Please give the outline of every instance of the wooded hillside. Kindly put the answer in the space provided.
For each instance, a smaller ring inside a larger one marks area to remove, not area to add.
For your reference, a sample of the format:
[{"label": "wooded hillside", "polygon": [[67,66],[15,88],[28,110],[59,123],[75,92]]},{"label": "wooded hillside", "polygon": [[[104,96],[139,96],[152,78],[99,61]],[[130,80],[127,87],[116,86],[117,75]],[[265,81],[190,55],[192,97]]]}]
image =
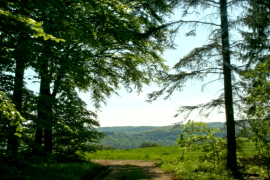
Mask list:
[{"label": "wooded hillside", "polygon": [[[143,142],[154,143],[161,144],[159,145],[165,146],[176,145],[176,140],[179,134],[181,134],[181,129],[180,127],[176,128],[173,127],[175,126],[121,126],[123,127],[119,126],[115,127],[103,127],[97,128],[97,131],[101,132],[107,135],[108,136],[104,138],[98,143],[104,147],[112,146],[117,148],[118,149],[127,149],[138,148]],[[212,122],[214,123],[209,123],[208,127],[217,127],[223,129],[225,128],[224,123],[220,122]],[[219,133],[218,136],[220,137],[224,137],[226,133]]]}]

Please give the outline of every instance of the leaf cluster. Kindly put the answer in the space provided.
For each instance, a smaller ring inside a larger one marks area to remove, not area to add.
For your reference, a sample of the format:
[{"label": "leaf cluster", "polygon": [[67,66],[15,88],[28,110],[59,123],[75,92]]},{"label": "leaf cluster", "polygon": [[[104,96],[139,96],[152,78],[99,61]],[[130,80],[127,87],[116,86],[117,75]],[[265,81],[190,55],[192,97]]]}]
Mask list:
[{"label": "leaf cluster", "polygon": [[[94,127],[99,126],[96,114],[88,110],[86,104],[77,94],[82,91],[89,94],[89,98],[93,103],[96,109],[100,109],[102,104],[106,104],[108,98],[123,86],[127,90],[140,92],[143,86],[160,80],[157,72],[169,70],[160,54],[166,49],[173,47],[172,36],[174,30],[169,22],[168,24],[165,17],[172,13],[174,7],[178,2],[174,0],[165,0],[149,2],[145,0],[126,0],[122,1],[98,0],[88,1],[84,0],[66,1],[13,1],[5,0],[0,2],[0,16],[2,24],[0,28],[0,40],[3,45],[0,49],[1,53],[0,89],[11,97],[20,94],[15,103],[21,114],[26,120],[22,125],[22,136],[19,141],[20,152],[24,152],[29,155],[34,152],[46,149],[45,156],[50,157],[50,152],[61,158],[75,159],[79,153],[95,151],[93,147],[88,144],[99,141],[103,137],[102,133],[96,131]],[[34,72],[34,76],[28,78],[28,83],[38,83],[40,87],[39,93],[35,93],[27,89],[26,78],[24,74],[27,69]],[[7,107],[2,103],[1,109],[5,116],[16,117],[10,115],[13,111],[11,104]],[[10,135],[6,134],[3,147],[7,144],[6,139],[13,139]],[[17,81],[21,82],[20,87],[14,88]],[[9,126],[6,120],[2,126]]]},{"label": "leaf cluster", "polygon": [[217,128],[210,128],[206,126],[208,123],[201,122],[197,122],[189,120],[185,125],[182,130],[183,131],[179,136],[177,140],[177,144],[179,144],[183,149],[182,159],[183,157],[184,159],[184,151],[188,151],[193,150],[203,152],[203,159],[214,160],[214,161],[218,160],[218,163],[221,158],[224,158],[226,151],[223,150],[227,149],[225,147],[226,144],[224,139],[215,135],[218,133],[223,132],[221,129]]}]

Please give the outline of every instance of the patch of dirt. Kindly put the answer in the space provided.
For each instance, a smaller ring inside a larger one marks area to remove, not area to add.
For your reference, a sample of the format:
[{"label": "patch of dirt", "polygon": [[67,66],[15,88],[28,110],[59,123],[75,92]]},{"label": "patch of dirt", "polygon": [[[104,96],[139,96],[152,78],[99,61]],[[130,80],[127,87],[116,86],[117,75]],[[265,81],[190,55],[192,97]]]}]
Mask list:
[{"label": "patch of dirt", "polygon": [[159,168],[155,165],[156,161],[152,161],[132,160],[91,160],[91,161],[108,167],[108,171],[106,176],[102,179],[105,180],[118,180],[125,179],[122,177],[121,170],[122,168],[127,165],[134,165],[142,169],[143,172],[145,172],[147,179],[148,180],[173,180],[174,178],[167,174],[166,174]]}]

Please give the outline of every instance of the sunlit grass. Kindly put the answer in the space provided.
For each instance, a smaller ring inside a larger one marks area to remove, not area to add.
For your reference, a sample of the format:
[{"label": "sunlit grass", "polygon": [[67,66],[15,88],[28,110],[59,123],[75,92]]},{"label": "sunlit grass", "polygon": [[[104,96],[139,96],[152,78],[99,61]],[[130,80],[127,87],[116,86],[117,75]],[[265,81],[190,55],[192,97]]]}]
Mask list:
[{"label": "sunlit grass", "polygon": [[[119,160],[154,160],[158,162],[162,169],[166,172],[174,173],[178,178],[189,179],[227,179],[233,179],[231,172],[227,171],[225,164],[225,157],[219,161],[215,160],[201,160],[199,157],[203,154],[200,152],[192,151],[188,151],[184,153],[184,159],[182,159],[182,155],[183,149],[178,146],[165,146],[161,147],[154,147],[133,149],[117,150],[101,150],[87,156],[88,159],[96,159]],[[255,146],[253,142],[249,141],[242,144],[238,149],[238,154],[241,158],[253,156],[255,155]]]},{"label": "sunlit grass", "polygon": [[[97,153],[89,154],[87,158],[92,159],[101,159],[122,160],[159,160],[163,161],[181,158],[182,156],[182,152],[179,147],[180,146],[164,146],[160,147],[156,147],[142,148],[134,149],[114,150],[102,150],[95,152]],[[199,152],[188,152],[188,153],[184,155],[187,157],[198,158],[200,154]]]},{"label": "sunlit grass", "polygon": [[[152,147],[144,148],[132,149],[110,150],[99,150],[95,153],[90,154],[86,157],[90,160],[93,159],[98,159],[125,160],[159,160],[164,161],[168,160],[181,159],[182,155],[183,149],[176,145],[177,146],[170,146]],[[255,147],[253,143],[252,142],[248,142],[243,144],[243,148],[238,150],[240,155],[241,153],[241,156],[249,156],[254,155]],[[187,159],[198,159],[198,157],[202,155],[201,154],[200,152],[193,151],[189,151],[184,153],[184,158]]]},{"label": "sunlit grass", "polygon": [[[201,152],[192,151],[184,153],[184,161],[182,158],[182,149],[178,146],[164,146],[162,147],[154,147],[133,149],[115,150],[103,150],[92,153],[87,156],[88,160],[95,159],[129,160],[153,160],[158,162],[163,170],[167,172],[172,172],[180,178],[205,179],[230,179],[231,177],[230,172],[227,171],[224,165],[225,161],[221,162],[211,161],[201,161],[199,157],[202,155]],[[25,179],[29,179],[46,180],[44,179],[61,180],[68,179],[73,180],[86,179],[97,176],[100,172],[104,171],[104,167],[94,163],[89,162],[87,163],[57,163],[53,164],[31,165],[27,167],[23,167],[20,169],[15,167],[11,167],[0,165],[0,173],[2,178],[15,179],[19,177]],[[241,152],[239,148],[238,154],[243,157],[249,157],[254,156],[255,150],[255,145],[251,142],[244,143]],[[143,172],[137,167],[131,166],[126,168],[125,177],[132,177],[138,174],[138,179],[145,179]],[[262,171],[262,174],[267,174],[266,170],[260,167],[250,166],[246,172],[251,173]]]}]

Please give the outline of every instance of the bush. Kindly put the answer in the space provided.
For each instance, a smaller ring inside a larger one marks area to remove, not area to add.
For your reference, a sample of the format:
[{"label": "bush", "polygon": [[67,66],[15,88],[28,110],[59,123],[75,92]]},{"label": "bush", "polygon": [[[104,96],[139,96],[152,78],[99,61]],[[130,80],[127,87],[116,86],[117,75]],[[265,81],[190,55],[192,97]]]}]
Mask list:
[{"label": "bush", "polygon": [[116,150],[118,148],[114,146],[106,146],[102,148],[105,150]]},{"label": "bush", "polygon": [[162,145],[155,142],[151,144],[151,147],[158,147],[162,146]]},{"label": "bush", "polygon": [[197,122],[189,120],[187,124],[183,127],[183,133],[179,135],[179,137],[177,140],[177,144],[178,144],[183,148],[182,159],[184,159],[184,152],[188,150],[192,150],[202,152],[203,155],[202,155],[201,159],[204,160],[208,159],[217,162],[221,161],[220,160],[225,158],[226,150],[226,142],[223,138],[217,137],[214,135],[220,132],[222,132],[223,131],[217,128],[211,128],[207,127],[207,123],[201,122]]},{"label": "bush", "polygon": [[140,148],[152,147],[156,147],[163,146],[155,142],[154,143],[143,141],[139,147]]}]

